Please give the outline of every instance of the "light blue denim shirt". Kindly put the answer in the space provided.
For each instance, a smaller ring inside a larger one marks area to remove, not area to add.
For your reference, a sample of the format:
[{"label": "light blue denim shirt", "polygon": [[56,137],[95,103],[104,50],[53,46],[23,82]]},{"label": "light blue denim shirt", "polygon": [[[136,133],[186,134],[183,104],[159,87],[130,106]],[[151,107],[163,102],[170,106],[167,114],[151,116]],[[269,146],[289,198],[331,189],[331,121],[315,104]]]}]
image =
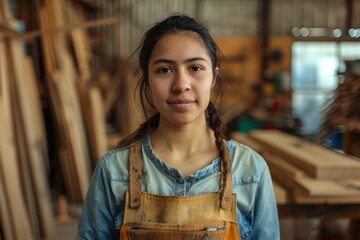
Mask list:
[{"label": "light blue denim shirt", "polygon": [[[231,140],[227,143],[232,162],[233,191],[237,196],[237,218],[242,240],[275,240],[280,239],[279,232],[279,225],[277,209],[270,173],[266,164],[262,157],[248,147]],[[128,160],[128,146],[109,151],[99,162],[94,172],[78,226],[77,239],[119,239],[119,232],[123,221],[125,202],[125,193],[128,189],[129,185]],[[165,195],[189,196],[219,191],[220,162],[218,158],[206,167],[191,175],[184,178],[179,170],[169,167],[154,154],[151,146],[150,137],[146,136],[142,146],[143,156],[143,170],[142,191],[154,194]]]}]

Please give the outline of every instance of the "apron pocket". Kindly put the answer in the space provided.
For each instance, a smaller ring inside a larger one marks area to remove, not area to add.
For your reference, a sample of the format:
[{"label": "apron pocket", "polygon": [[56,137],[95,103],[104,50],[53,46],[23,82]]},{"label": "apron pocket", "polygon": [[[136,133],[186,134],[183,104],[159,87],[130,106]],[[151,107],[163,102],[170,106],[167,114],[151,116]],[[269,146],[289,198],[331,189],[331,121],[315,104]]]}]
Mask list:
[{"label": "apron pocket", "polygon": [[221,222],[208,223],[200,224],[175,224],[153,223],[130,223],[127,229],[128,236],[131,240],[135,239],[137,240],[160,239],[183,240],[191,239],[192,240],[221,240],[225,239],[227,227],[225,222],[221,221]]}]

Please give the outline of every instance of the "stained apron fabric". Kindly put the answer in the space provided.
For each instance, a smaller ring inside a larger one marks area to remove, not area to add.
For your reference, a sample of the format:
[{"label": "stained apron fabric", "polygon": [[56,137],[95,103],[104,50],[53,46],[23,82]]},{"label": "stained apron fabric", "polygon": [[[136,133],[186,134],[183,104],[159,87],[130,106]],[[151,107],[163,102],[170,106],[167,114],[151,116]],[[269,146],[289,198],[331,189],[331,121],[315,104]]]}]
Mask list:
[{"label": "stained apron fabric", "polygon": [[[165,196],[143,193],[141,189],[142,183],[142,170],[141,143],[139,142],[130,146],[129,158],[130,188],[126,195],[126,202],[124,218],[124,222],[120,231],[120,237],[122,240],[147,239],[168,239],[177,240],[186,239],[199,240],[204,239],[223,240],[227,239],[240,240],[240,235],[236,217],[236,194],[231,194],[232,188],[231,167],[224,171],[225,168],[222,164],[222,177],[227,176],[220,182],[222,193],[209,193],[192,196]],[[226,152],[224,161],[228,161],[228,166],[231,166],[228,152]],[[226,145],[224,140],[224,147]]]}]

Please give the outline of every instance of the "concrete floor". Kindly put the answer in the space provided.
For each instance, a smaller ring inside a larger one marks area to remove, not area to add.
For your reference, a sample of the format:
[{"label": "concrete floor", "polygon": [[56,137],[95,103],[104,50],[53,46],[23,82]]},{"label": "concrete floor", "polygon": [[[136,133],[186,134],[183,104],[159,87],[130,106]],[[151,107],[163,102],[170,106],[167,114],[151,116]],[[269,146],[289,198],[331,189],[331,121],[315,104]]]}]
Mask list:
[{"label": "concrete floor", "polygon": [[[80,218],[82,207],[81,205],[73,205],[69,204],[69,205],[64,201],[60,200],[58,205],[55,207],[59,210],[57,215],[55,218],[55,228],[53,236],[50,240],[66,240],[75,239],[76,235],[77,227],[79,218]],[[61,207],[58,206],[63,206]]]},{"label": "concrete floor", "polygon": [[76,222],[66,223],[60,224],[56,224],[55,230],[53,236],[54,237],[49,240],[66,240],[75,239],[76,235],[77,224],[77,220]]}]

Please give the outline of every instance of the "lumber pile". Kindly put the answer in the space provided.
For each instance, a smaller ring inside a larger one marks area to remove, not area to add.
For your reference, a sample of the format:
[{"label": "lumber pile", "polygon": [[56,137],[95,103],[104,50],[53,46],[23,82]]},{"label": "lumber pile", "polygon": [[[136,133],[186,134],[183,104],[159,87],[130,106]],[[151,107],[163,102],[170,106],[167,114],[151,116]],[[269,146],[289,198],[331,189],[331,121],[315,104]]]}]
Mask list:
[{"label": "lumber pile", "polygon": [[[56,212],[54,201],[73,203],[83,204],[92,172],[98,160],[108,149],[103,95],[96,83],[91,67],[91,46],[87,30],[90,27],[114,23],[113,18],[106,21],[86,21],[83,11],[71,1],[46,0],[39,1],[37,11],[39,29],[27,32],[24,22],[13,17],[7,0],[0,2],[0,169],[0,239],[51,239],[56,221],[56,214],[63,216],[67,214],[65,209],[60,213]],[[59,167],[55,173],[60,175],[65,189],[65,196],[53,196],[50,187],[51,168],[56,160]],[[55,136],[47,134],[41,99],[46,98],[54,120]],[[40,41],[40,59],[33,59],[27,52],[28,41]],[[49,138],[56,139],[56,157],[50,160],[48,148]]]},{"label": "lumber pile", "polygon": [[[92,83],[90,66],[91,62],[90,46],[86,31],[80,26],[85,24],[85,17],[81,10],[69,1],[46,0],[38,9],[40,30],[53,29],[63,29],[63,31],[56,31],[40,36],[45,64],[46,85],[54,115],[56,130],[59,140],[58,148],[60,163],[68,198],[72,202],[83,202],[88,188],[91,174],[93,169],[101,155],[105,153],[107,149],[105,121],[102,99],[99,89]],[[73,49],[75,54],[71,54]]]},{"label": "lumber pile", "polygon": [[[47,176],[48,172],[47,141],[46,139],[39,95],[34,73],[32,59],[24,54],[24,42],[19,38],[8,38],[6,33],[0,32],[0,132],[0,220],[1,236],[5,239],[33,239],[50,238],[54,226],[52,209]],[[0,20],[3,27],[15,32],[21,32],[24,28],[22,22],[15,19],[11,15],[6,1],[2,1],[0,7]]]},{"label": "lumber pile", "polygon": [[238,133],[234,133],[230,136],[238,141],[255,149],[264,157],[269,167],[274,182],[282,187],[287,193],[287,201],[302,204],[318,204],[322,203],[333,204],[340,203],[345,204],[349,203],[354,204],[360,203],[360,159],[348,155],[333,151],[322,146],[277,130],[259,130],[251,132],[247,137]]}]

